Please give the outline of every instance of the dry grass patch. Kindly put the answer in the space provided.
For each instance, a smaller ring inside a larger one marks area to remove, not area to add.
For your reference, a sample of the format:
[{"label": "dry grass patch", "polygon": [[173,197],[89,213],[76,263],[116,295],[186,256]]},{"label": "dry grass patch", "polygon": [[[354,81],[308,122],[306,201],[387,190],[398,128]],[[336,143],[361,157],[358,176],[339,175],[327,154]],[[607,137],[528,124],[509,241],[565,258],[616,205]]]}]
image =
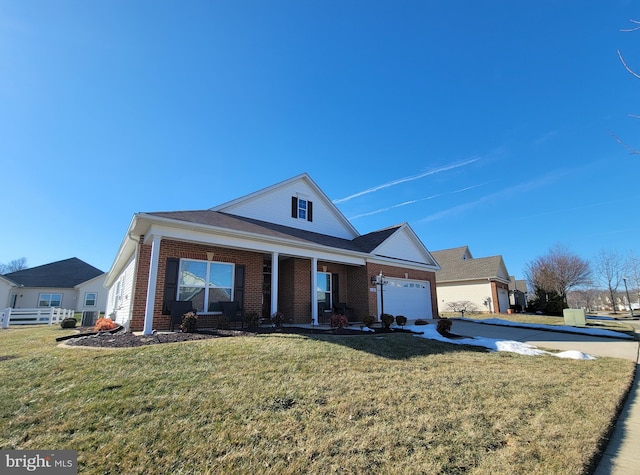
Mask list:
[{"label": "dry grass patch", "polygon": [[55,346],[54,338],[64,332],[50,328],[11,329],[0,332],[0,368],[5,379],[0,389],[0,446],[5,449],[77,449],[81,473],[99,474],[306,473],[535,473],[582,474],[593,459],[632,380],[634,364],[623,360],[603,358],[590,362],[489,352],[416,338],[405,334],[309,337],[288,335],[228,338],[121,350],[62,349]]}]

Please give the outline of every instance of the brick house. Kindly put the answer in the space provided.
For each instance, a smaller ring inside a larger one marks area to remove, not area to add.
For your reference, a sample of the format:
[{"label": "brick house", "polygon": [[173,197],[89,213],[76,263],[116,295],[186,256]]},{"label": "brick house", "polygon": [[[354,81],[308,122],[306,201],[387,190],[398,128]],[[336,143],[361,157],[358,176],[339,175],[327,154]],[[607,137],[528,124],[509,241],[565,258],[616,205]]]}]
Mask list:
[{"label": "brick house", "polygon": [[280,311],[293,323],[325,324],[332,311],[348,314],[349,319],[355,321],[367,315],[379,317],[384,304],[384,312],[414,318],[431,318],[438,315],[434,274],[439,268],[437,262],[407,223],[361,235],[308,175],[304,173],[248,195],[206,210],[138,213],[134,215],[104,284],[109,290],[106,314],[133,331],[167,330],[170,326],[171,309],[176,301],[191,301],[198,314],[199,326],[213,326],[220,317],[221,302],[236,302],[243,311],[268,316]]}]

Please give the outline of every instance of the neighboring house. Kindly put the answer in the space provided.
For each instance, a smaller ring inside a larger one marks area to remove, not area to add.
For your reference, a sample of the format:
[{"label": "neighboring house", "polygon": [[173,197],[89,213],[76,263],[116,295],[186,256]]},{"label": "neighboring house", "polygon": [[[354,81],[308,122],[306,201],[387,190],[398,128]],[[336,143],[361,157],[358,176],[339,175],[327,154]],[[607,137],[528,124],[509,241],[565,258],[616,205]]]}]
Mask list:
[{"label": "neighboring house", "polygon": [[[439,267],[427,249],[407,223],[361,235],[308,175],[305,173],[229,202],[206,210],[138,213],[134,215],[105,283],[109,290],[107,314],[133,331],[142,330],[148,334],[154,329],[168,329],[171,325],[171,311],[176,301],[191,301],[198,314],[199,326],[214,326],[220,317],[222,302],[234,302],[246,313],[253,312],[266,317],[278,312],[294,323],[325,323],[333,310],[346,314],[354,321],[368,315],[379,317],[382,310],[380,286],[384,293],[384,312],[414,318],[430,318],[437,315],[435,292],[435,272]],[[382,287],[374,282],[381,272],[384,277]]]},{"label": "neighboring house", "polygon": [[523,311],[527,306],[527,284],[526,280],[517,280],[514,276],[510,276],[509,289],[509,296],[510,306],[514,308],[519,311]]},{"label": "neighboring house", "polygon": [[89,312],[95,312],[94,317],[106,311],[106,290],[103,285],[107,274],[77,258],[71,258],[64,260],[10,273],[0,276],[0,303],[3,308],[9,307],[16,308],[58,307],[84,313]]},{"label": "neighboring house", "polygon": [[464,301],[472,302],[478,311],[493,313],[506,313],[509,308],[509,287],[510,277],[501,255],[474,259],[467,245],[455,248],[431,252],[441,268],[436,274],[436,278],[438,305],[441,311],[447,311],[449,303]]}]

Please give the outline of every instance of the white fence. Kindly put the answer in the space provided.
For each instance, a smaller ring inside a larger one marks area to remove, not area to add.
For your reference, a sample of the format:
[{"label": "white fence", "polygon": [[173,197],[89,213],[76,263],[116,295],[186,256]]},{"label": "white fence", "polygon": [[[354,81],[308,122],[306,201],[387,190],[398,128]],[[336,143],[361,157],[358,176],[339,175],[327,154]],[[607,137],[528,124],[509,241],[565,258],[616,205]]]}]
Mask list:
[{"label": "white fence", "polygon": [[0,315],[1,323],[1,328],[7,328],[9,324],[14,325],[42,324],[46,324],[50,325],[61,322],[65,318],[70,317],[74,317],[75,310],[64,309],[52,307],[47,307],[43,308],[5,308]]}]

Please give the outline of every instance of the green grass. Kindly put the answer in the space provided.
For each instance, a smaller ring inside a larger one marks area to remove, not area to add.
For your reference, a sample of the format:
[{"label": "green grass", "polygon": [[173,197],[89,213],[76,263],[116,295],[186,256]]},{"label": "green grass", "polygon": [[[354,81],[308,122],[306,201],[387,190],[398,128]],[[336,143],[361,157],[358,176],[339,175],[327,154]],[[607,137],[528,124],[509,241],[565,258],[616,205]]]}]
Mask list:
[{"label": "green grass", "polygon": [[11,328],[0,332],[0,370],[4,378],[0,390],[0,448],[5,449],[77,449],[80,473],[99,474],[313,473],[580,474],[592,463],[633,378],[634,364],[628,361],[608,358],[586,361],[487,352],[477,348],[455,346],[402,334],[310,337],[287,335],[227,338],[117,350],[57,348],[54,338],[71,332],[49,327]]}]

